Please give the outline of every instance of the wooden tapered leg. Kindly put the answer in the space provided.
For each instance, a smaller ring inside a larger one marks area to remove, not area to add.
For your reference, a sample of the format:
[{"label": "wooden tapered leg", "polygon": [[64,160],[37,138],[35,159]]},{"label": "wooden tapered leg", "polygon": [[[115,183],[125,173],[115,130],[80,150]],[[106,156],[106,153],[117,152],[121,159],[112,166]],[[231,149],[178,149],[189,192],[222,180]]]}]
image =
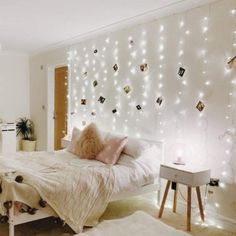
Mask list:
[{"label": "wooden tapered leg", "polygon": [[191,231],[191,189],[192,191],[191,187],[188,186],[187,189],[187,231]]},{"label": "wooden tapered leg", "polygon": [[178,189],[178,185],[176,182],[176,188],[174,192],[174,196],[173,207],[173,212],[176,213],[177,203]]},{"label": "wooden tapered leg", "polygon": [[159,218],[163,217],[162,216],[165,204],[168,193],[170,187],[171,181],[168,180],[167,185],[166,183],[166,188],[164,193],[161,205],[159,212]]},{"label": "wooden tapered leg", "polygon": [[196,190],[198,202],[200,213],[200,214],[202,221],[204,221],[204,217],[205,219],[204,214],[203,207],[201,197],[200,187],[198,187],[200,186],[196,187]]}]

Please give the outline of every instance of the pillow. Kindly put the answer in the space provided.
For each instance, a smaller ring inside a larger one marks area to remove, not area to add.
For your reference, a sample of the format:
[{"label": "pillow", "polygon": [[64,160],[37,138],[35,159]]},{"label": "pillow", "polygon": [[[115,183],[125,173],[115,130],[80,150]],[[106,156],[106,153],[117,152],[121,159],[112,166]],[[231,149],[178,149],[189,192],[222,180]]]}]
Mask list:
[{"label": "pillow", "polygon": [[134,138],[128,138],[128,141],[124,148],[123,153],[124,153],[135,158],[136,158],[142,155],[142,154],[146,149],[150,148],[150,144],[149,143],[144,141],[140,139]]},{"label": "pillow", "polygon": [[76,147],[75,154],[79,156],[80,158],[85,159],[95,159],[95,158],[98,154],[104,147],[104,143],[99,132],[99,131],[94,123],[92,123],[86,127],[85,128],[81,133],[77,142]]},{"label": "pillow", "polygon": [[122,138],[114,137],[112,138],[110,138],[106,144],[105,148],[97,155],[95,159],[102,162],[106,164],[116,164],[119,159],[121,153],[128,140],[127,137]]},{"label": "pillow", "polygon": [[81,135],[81,130],[80,130],[76,127],[74,127],[72,133],[72,137],[70,142],[67,148],[67,152],[68,151],[74,154],[75,154],[78,147],[77,148],[77,143],[79,139],[80,133]]}]

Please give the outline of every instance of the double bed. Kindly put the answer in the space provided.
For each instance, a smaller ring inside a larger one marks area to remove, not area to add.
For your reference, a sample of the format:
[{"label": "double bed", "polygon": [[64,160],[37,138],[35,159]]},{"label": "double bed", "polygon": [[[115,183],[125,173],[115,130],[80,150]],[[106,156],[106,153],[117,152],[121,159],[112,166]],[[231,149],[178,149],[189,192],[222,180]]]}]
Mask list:
[{"label": "double bed", "polygon": [[[105,168],[108,166],[96,160],[87,160],[81,159],[64,149],[60,151],[50,152],[18,153],[5,156],[0,156],[0,162],[1,188],[5,182],[5,189],[8,188],[7,196],[3,197],[6,192],[3,187],[0,197],[1,211],[0,210],[1,218],[7,215],[9,226],[9,236],[14,236],[14,227],[20,224],[52,216],[62,216],[55,206],[49,201],[46,207],[39,207],[39,201],[46,196],[44,192],[37,188],[32,182],[31,177],[37,179],[39,174],[43,173],[43,177],[47,176],[47,170],[50,170],[50,175],[53,169],[59,169],[63,166],[73,167],[74,172],[76,168],[81,169],[86,173],[86,170],[96,170]],[[144,157],[134,158],[122,153],[119,162],[115,165],[108,167],[112,172],[113,177],[112,192],[104,198],[109,202],[118,200],[152,191],[157,191],[157,201],[160,202],[160,191],[159,168],[160,164],[163,159],[163,142],[150,141],[144,140],[158,148],[158,153],[150,153]],[[20,213],[19,205],[26,205],[35,210],[31,212],[33,214],[24,213]],[[23,177],[23,182],[19,183],[14,180],[19,175]],[[12,207],[6,210],[6,202],[11,202]],[[63,147],[68,145],[69,140],[63,139]],[[62,188],[58,195],[63,195],[63,191],[67,191],[67,187]],[[85,225],[94,225],[88,220]]]}]

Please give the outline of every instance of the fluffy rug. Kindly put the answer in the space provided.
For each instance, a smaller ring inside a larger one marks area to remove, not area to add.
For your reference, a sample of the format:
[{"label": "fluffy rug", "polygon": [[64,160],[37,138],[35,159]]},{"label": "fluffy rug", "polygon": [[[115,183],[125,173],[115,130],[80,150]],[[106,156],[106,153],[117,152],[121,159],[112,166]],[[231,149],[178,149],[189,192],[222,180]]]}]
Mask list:
[{"label": "fluffy rug", "polygon": [[132,215],[121,219],[109,220],[104,221],[94,228],[84,233],[77,235],[80,236],[105,236],[103,235],[112,236],[128,236],[133,235],[138,236],[142,236],[146,235],[151,236],[155,236],[159,235],[164,236],[188,236],[189,234],[183,232],[175,229],[167,225],[147,214],[141,211],[137,211]]}]

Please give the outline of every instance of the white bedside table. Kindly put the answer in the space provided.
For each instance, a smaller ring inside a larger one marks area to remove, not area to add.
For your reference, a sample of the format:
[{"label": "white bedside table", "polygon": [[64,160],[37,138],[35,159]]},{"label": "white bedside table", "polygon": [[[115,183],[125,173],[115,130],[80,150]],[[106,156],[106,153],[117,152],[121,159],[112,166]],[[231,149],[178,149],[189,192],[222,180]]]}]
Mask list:
[{"label": "white bedside table", "polygon": [[176,212],[178,184],[182,184],[187,186],[187,231],[191,231],[191,202],[192,188],[196,186],[196,190],[199,207],[201,219],[204,221],[204,214],[202,202],[201,197],[200,186],[210,183],[210,169],[202,167],[197,167],[186,165],[178,165],[170,163],[171,164],[161,164],[160,171],[160,177],[168,180],[165,191],[163,197],[159,213],[159,218],[161,218],[163,213],[166,200],[169,190],[171,182],[176,184],[174,195],[173,208],[173,212]]}]

